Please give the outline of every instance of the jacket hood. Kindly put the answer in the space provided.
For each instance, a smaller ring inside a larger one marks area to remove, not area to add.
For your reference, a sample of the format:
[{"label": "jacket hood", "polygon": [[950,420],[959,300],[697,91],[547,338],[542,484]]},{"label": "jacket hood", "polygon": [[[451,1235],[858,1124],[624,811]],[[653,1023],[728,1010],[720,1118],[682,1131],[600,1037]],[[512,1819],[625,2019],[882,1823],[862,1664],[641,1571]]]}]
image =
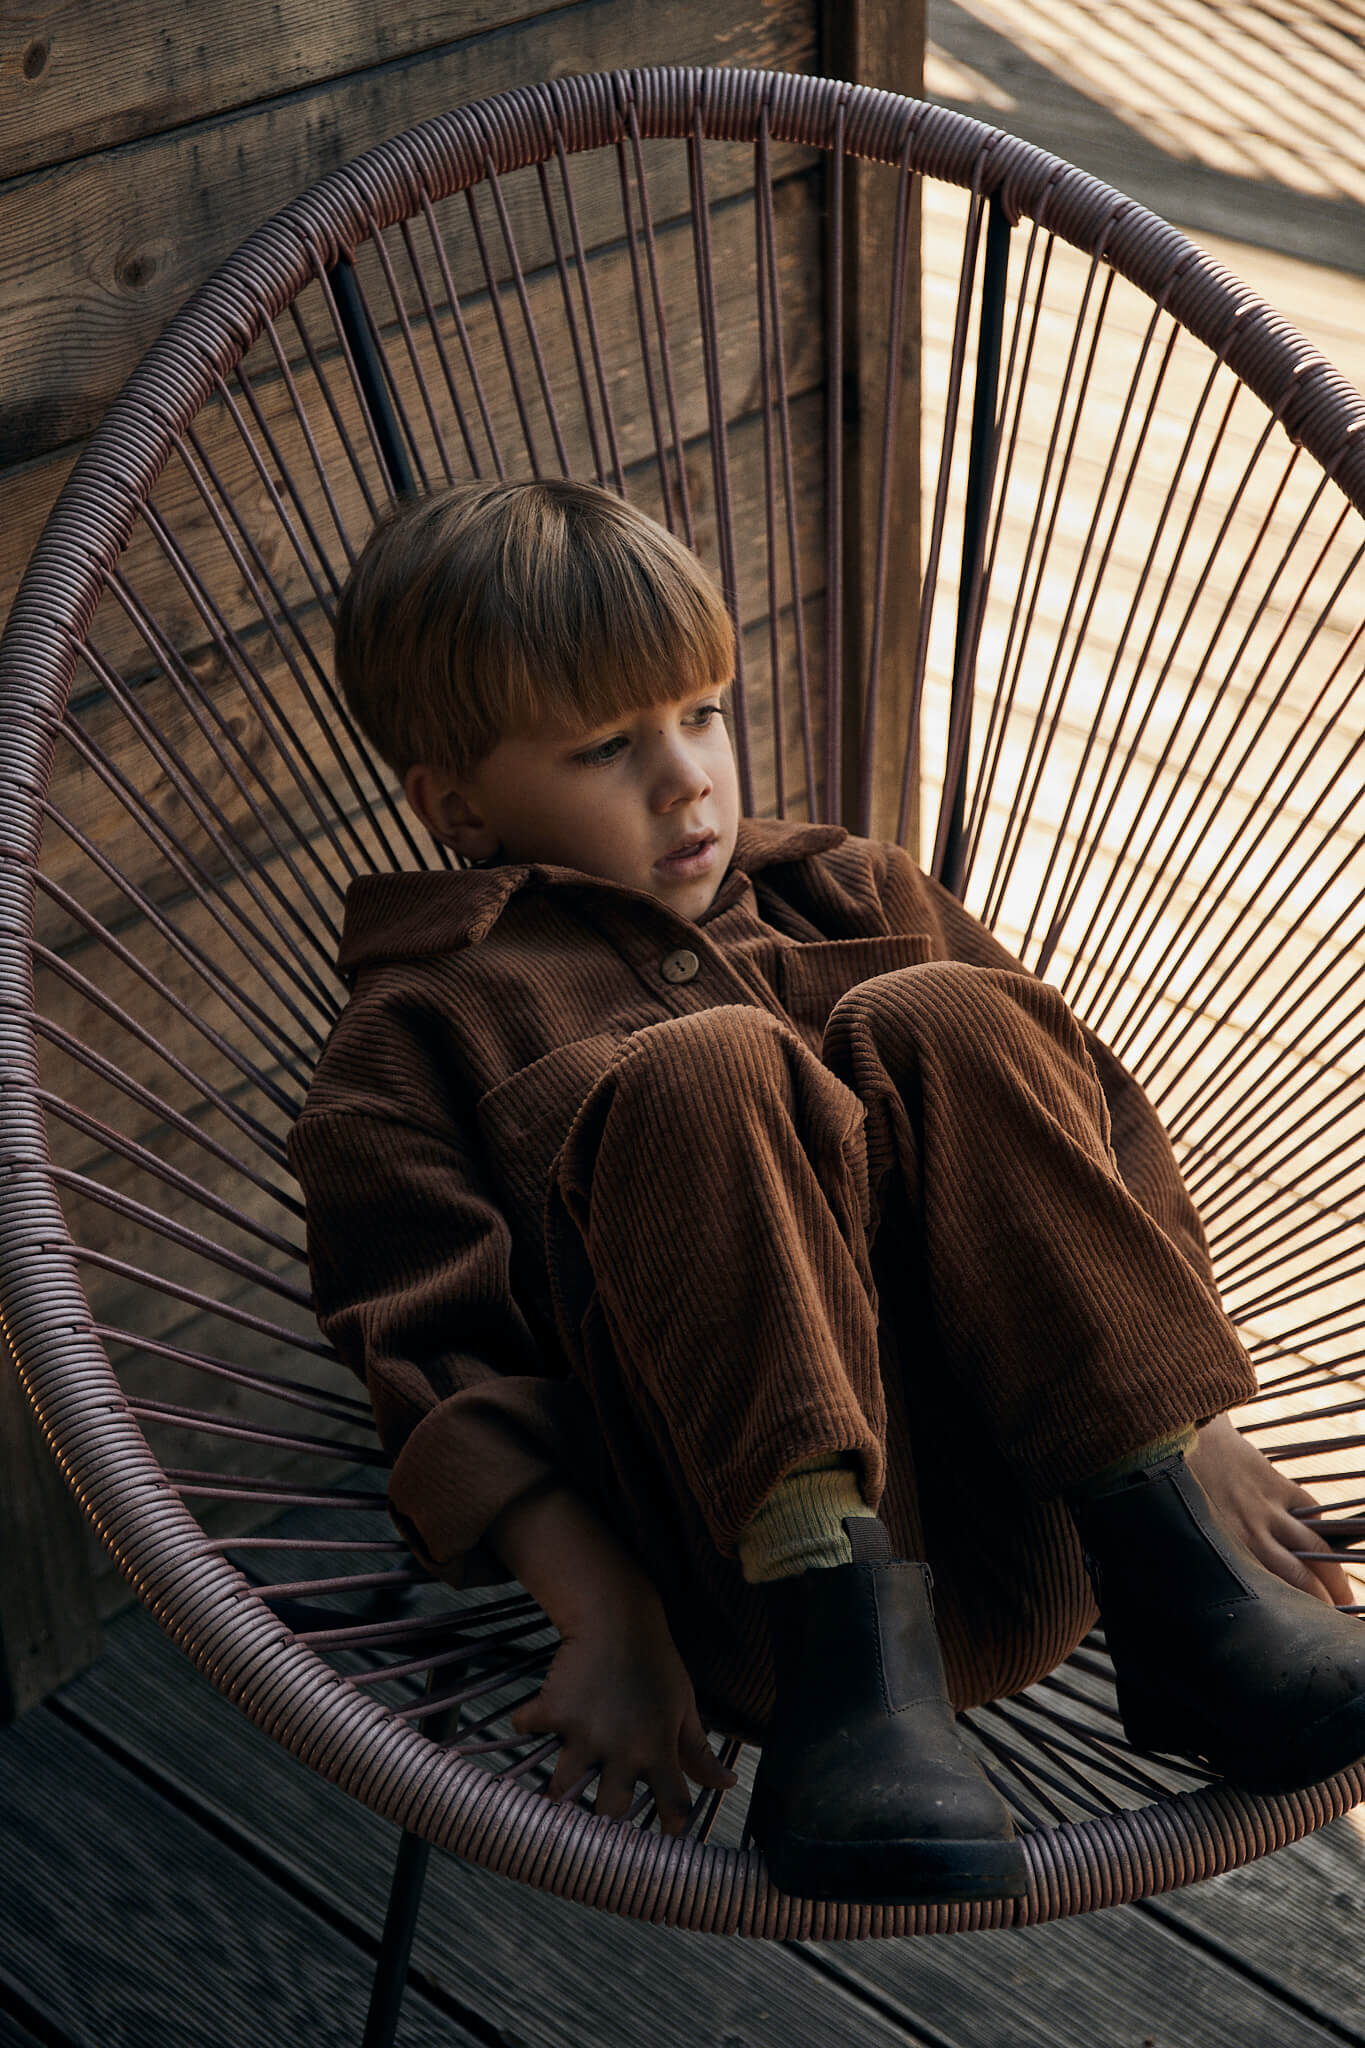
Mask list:
[{"label": "jacket hood", "polygon": [[[543,864],[512,864],[483,869],[408,871],[364,875],[348,888],[338,959],[339,970],[349,978],[363,965],[443,955],[480,942],[490,932],[509,901],[522,890],[564,887],[590,891],[605,890],[631,898],[641,893],[570,868]],[[741,819],[731,867],[718,889],[713,907],[729,896],[735,874],[750,876],[769,866],[801,860],[837,845],[849,836],[841,826]]]}]

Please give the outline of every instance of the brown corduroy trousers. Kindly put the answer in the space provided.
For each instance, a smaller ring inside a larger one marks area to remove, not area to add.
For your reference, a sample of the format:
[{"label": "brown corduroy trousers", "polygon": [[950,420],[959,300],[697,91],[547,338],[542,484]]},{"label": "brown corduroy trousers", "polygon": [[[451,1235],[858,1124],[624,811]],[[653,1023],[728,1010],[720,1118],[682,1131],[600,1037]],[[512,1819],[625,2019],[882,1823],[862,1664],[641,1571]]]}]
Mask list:
[{"label": "brown corduroy trousers", "polygon": [[831,1012],[819,1057],[784,1020],[758,1008],[724,1007],[663,1022],[632,1035],[581,1110],[555,1166],[546,1223],[560,1339],[592,1404],[598,1464],[587,1480],[659,1585],[704,1707],[719,1724],[760,1731],[770,1709],[771,1678],[761,1600],[734,1562],[737,1533],[797,1461],[830,1451],[850,1454],[901,1555],[929,1560],[953,1697],[963,1706],[1021,1688],[1066,1656],[1094,1617],[1079,1550],[1059,1492],[1140,1446],[1244,1399],[1253,1384],[1244,1354],[1208,1283],[1126,1190],[1110,1148],[1107,1106],[1080,1030],[1057,992],[1023,973],[937,962],[878,977],[851,990]]}]

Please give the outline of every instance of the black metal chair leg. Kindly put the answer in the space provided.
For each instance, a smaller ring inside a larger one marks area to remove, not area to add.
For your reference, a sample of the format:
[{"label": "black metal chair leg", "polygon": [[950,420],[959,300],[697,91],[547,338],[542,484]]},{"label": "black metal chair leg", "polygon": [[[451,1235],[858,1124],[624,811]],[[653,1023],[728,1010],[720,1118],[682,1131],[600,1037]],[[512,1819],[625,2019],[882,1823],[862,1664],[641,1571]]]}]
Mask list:
[{"label": "black metal chair leg", "polygon": [[[410,1958],[431,1846],[427,1840],[405,1830],[399,1844],[361,2048],[393,2048],[407,1980]],[[457,1709],[449,1706],[426,1717],[426,1731],[433,1742],[444,1743],[458,1719]],[[425,1689],[429,1698],[438,1687],[435,1667],[428,1672]]]},{"label": "black metal chair leg", "polygon": [[404,1832],[399,1846],[361,2048],[393,2048],[407,1979],[411,1951],[431,1845],[419,1836]]}]

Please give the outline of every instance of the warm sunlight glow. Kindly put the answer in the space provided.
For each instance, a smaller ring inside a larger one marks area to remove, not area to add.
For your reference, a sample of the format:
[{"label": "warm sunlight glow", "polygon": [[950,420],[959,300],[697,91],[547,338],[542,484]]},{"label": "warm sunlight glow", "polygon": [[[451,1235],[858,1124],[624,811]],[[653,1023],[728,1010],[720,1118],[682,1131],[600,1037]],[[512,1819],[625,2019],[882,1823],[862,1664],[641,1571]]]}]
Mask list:
[{"label": "warm sunlight glow", "polygon": [[[1264,178],[1308,196],[1365,199],[1365,81],[1359,56],[1360,9],[1335,0],[1266,0],[1254,7],[1184,0],[1103,0],[956,0],[957,7],[984,28],[1007,38],[1020,53],[1170,154],[1243,178]],[[933,83],[928,90],[959,101],[964,96],[959,85]]]}]

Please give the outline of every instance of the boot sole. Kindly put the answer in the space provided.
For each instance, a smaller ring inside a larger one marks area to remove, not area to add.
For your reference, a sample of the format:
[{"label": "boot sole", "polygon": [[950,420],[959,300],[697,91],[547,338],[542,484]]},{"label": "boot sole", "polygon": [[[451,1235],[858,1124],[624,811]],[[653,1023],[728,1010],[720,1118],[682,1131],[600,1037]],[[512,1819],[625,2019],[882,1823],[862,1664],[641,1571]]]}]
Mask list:
[{"label": "boot sole", "polygon": [[1025,1897],[1029,1889],[1022,1845],[1017,1839],[903,1839],[881,1842],[816,1840],[788,1834],[769,1842],[758,1787],[748,1820],[748,1835],[764,1857],[770,1877],[780,1892],[804,1898],[879,1905],[952,1904]]},{"label": "boot sole", "polygon": [[1192,1759],[1229,1782],[1249,1791],[1269,1794],[1295,1792],[1315,1785],[1365,1760],[1365,1696],[1348,1702],[1302,1732],[1298,1743],[1258,1752],[1230,1748],[1225,1731],[1203,1721],[1197,1707],[1188,1703],[1184,1717],[1130,1687],[1120,1690],[1118,1702],[1125,1732],[1134,1749]]},{"label": "boot sole", "polygon": [[771,1853],[764,1851],[770,1877],[780,1891],[798,1897],[863,1904],[906,1905],[967,1903],[1025,1897],[1028,1887],[1021,1844],[968,1841],[908,1840],[874,1844],[807,1841],[789,1838]]}]

